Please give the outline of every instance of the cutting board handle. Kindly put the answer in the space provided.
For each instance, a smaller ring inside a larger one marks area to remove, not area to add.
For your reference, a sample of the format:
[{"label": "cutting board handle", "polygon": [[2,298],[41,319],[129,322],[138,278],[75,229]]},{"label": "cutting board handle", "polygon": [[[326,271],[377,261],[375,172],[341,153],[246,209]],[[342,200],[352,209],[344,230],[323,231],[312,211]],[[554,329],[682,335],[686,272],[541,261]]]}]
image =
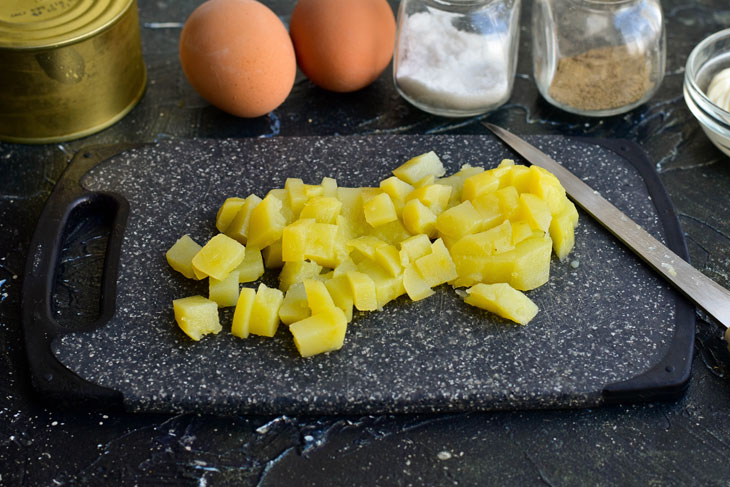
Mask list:
[{"label": "cutting board handle", "polygon": [[[87,192],[78,182],[88,170],[110,154],[108,149],[97,152],[92,150],[82,151],[73,159],[52,192],[41,214],[30,245],[24,276],[22,306],[23,328],[31,378],[34,388],[57,407],[66,408],[82,405],[107,409],[120,409],[122,405],[122,396],[120,392],[88,382],[67,368],[57,360],[52,351],[52,341],[66,334],[93,330],[106,324],[115,313],[116,285],[122,239],[129,212],[129,205],[125,198],[117,194],[108,192]],[[52,303],[56,273],[67,227],[73,214],[80,211],[89,214],[100,214],[110,225],[101,283],[99,317],[91,323],[73,327],[63,326],[53,318]]]}]

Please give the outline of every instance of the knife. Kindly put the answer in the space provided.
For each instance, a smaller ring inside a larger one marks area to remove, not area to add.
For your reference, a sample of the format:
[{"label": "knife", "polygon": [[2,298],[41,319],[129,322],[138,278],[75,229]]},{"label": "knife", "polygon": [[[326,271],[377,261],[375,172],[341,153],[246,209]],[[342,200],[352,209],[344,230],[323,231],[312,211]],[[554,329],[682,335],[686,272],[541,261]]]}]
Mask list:
[{"label": "knife", "polygon": [[575,202],[688,298],[728,329],[725,334],[726,341],[730,341],[730,292],[700,272],[665,246],[599,194],[559,163],[535,147],[503,128],[486,122],[482,122],[485,127],[530,163],[541,167],[553,173],[559,180],[568,194]]}]

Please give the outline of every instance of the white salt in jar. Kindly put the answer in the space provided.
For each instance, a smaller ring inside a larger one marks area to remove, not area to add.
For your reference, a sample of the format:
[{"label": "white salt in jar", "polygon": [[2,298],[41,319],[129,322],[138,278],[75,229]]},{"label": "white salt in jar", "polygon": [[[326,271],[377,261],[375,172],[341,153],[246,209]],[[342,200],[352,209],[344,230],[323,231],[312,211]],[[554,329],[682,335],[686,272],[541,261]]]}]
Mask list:
[{"label": "white salt in jar", "polygon": [[395,85],[400,95],[413,105],[432,114],[455,117],[476,115],[496,109],[507,101],[511,94],[515,73],[519,35],[520,0],[401,0],[398,16],[398,27],[393,70]]}]

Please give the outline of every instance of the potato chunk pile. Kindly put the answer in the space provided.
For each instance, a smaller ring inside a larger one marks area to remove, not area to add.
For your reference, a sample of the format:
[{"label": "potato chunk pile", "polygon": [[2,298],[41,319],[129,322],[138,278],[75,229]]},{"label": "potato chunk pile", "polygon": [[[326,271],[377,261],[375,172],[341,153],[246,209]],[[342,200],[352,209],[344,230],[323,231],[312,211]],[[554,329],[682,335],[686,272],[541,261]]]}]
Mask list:
[{"label": "potato chunk pile", "polygon": [[[573,247],[578,214],[556,177],[540,167],[516,165],[506,158],[493,170],[466,165],[446,178],[444,166],[433,151],[408,160],[376,187],[339,187],[333,178],[324,178],[319,185],[306,184],[299,178],[287,178],[284,188],[272,189],[263,199],[255,195],[227,198],[217,213],[216,226],[219,232],[202,247],[185,234],[165,254],[171,267],[190,279],[208,279],[208,297],[195,296],[174,300],[173,305],[177,325],[196,341],[206,334],[221,332],[217,308],[235,306],[231,334],[244,339],[250,334],[273,337],[280,323],[286,324],[302,357],[341,349],[353,311],[375,311],[404,294],[414,301],[430,297],[435,287],[447,283],[458,290],[465,302],[521,324],[529,323],[539,309],[524,293],[548,281],[552,251],[562,261]],[[256,290],[239,284],[253,282],[263,275],[265,268],[279,269],[279,290],[260,283]]]}]

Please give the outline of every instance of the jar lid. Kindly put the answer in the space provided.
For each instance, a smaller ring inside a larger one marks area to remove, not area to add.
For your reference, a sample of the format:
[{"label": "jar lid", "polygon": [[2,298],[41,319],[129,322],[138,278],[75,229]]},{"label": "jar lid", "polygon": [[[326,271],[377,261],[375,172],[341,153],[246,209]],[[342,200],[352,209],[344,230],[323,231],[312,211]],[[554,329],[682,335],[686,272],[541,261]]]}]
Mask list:
[{"label": "jar lid", "polygon": [[0,48],[17,50],[58,47],[76,42],[95,35],[110,25],[125,12],[135,0],[37,0],[33,2],[26,0],[1,0],[0,5]]}]

